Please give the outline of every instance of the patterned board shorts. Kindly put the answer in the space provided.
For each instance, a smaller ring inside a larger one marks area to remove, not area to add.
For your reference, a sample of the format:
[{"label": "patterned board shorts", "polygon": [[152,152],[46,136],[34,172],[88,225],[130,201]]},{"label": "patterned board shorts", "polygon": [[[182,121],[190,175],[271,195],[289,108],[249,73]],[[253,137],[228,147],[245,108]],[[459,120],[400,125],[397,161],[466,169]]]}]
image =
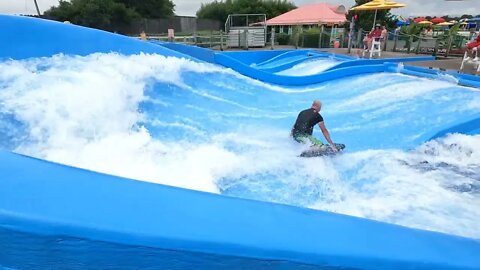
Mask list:
[{"label": "patterned board shorts", "polygon": [[299,134],[297,135],[293,135],[293,137],[297,142],[302,143],[306,143],[310,142],[312,145],[319,146],[323,145],[323,142],[312,135],[306,134]]}]

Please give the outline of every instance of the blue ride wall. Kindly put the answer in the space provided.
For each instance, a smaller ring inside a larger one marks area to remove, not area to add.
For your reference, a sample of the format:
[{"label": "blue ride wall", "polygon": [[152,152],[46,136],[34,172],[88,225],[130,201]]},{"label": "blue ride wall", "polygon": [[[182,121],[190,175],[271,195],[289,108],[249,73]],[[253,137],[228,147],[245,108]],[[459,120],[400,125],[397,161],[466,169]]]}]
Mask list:
[{"label": "blue ride wall", "polygon": [[[74,168],[0,150],[0,228],[8,231],[32,233],[53,241],[42,241],[43,249],[72,237],[138,246],[172,251],[210,254],[214,257],[200,257],[187,264],[167,255],[149,267],[165,265],[181,269],[252,269],[259,265],[266,269],[274,268],[275,264],[264,261],[285,261],[293,263],[283,269],[422,269],[480,269],[480,242],[476,240],[415,229],[332,213],[263,202],[240,199],[126,179]],[[183,54],[152,44],[100,31],[36,19],[10,16],[0,16],[1,57],[16,59],[48,56],[58,53],[85,55],[96,52],[116,52],[126,54],[144,52],[179,57],[188,57]],[[2,237],[0,247],[8,247],[8,252],[0,253],[0,266],[19,268],[49,268],[48,260],[39,256],[30,246],[10,237]],[[81,261],[84,266],[95,267],[95,255],[101,251],[84,239],[82,247],[77,241],[69,244],[91,252],[66,255],[55,253],[56,260],[63,262],[62,266],[68,268],[69,263]],[[102,249],[103,260],[120,268],[128,263],[122,256],[117,245],[109,249]],[[152,252],[139,252],[137,260],[148,259]],[[384,66],[376,65],[368,68],[377,72],[386,70]],[[355,66],[347,75],[361,73]],[[222,256],[235,257],[231,261]]]}]

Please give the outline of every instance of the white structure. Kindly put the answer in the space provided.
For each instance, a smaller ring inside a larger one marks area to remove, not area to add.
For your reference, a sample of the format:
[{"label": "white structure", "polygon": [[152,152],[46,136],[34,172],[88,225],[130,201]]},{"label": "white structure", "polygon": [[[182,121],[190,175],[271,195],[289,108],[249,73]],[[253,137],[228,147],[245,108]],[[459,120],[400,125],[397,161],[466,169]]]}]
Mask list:
[{"label": "white structure", "polygon": [[475,48],[473,54],[474,54],[473,58],[469,57],[467,52],[465,52],[461,65],[460,70],[461,72],[464,68],[466,63],[467,64],[471,64],[476,68],[476,72],[480,72],[480,60],[478,54],[478,49]]},{"label": "white structure", "polygon": [[232,14],[229,15],[225,24],[225,31],[227,34],[227,47],[241,47],[245,48],[252,47],[264,47],[266,44],[266,36],[267,32],[266,27],[266,14]]}]

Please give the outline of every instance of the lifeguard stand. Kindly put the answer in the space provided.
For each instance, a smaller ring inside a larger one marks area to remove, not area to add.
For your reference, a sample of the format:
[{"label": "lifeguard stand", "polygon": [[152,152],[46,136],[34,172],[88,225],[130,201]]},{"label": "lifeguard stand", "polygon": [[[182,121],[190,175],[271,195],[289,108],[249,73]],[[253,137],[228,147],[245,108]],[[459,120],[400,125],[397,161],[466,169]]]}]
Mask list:
[{"label": "lifeguard stand", "polygon": [[383,39],[382,37],[377,37],[372,40],[372,43],[370,51],[370,57],[371,59],[374,55],[374,54],[378,56],[380,59],[381,55]]},{"label": "lifeguard stand", "polygon": [[227,34],[227,47],[235,48],[235,47],[239,48],[260,47],[264,47],[266,44],[266,14],[230,14],[227,19],[225,26],[225,31]]},{"label": "lifeguard stand", "polygon": [[465,64],[473,64],[474,68],[476,67],[476,72],[480,72],[480,60],[478,54],[478,49],[475,49],[474,53],[473,58],[471,58],[469,57],[467,52],[465,52],[463,59],[461,64],[460,71],[463,71]]}]

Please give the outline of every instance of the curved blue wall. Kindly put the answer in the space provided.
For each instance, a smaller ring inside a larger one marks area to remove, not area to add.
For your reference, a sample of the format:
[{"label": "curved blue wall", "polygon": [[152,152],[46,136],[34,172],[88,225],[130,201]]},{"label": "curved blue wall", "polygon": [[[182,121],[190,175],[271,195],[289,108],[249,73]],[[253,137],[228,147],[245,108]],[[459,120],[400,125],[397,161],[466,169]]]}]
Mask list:
[{"label": "curved blue wall", "polygon": [[[261,265],[265,269],[275,268],[275,262],[290,262],[283,269],[480,269],[480,241],[326,212],[269,203],[233,198],[116,177],[44,161],[0,150],[0,230],[30,234],[42,237],[43,249],[65,241],[77,251],[67,256],[62,253],[43,253],[65,263],[58,267],[70,268],[68,262],[82,261],[85,268],[98,266],[92,258],[102,253],[106,265],[128,265],[117,246],[100,250],[96,245],[85,240],[71,242],[70,237],[128,245],[135,251],[145,247],[179,253],[210,254],[210,257],[201,256],[187,264],[173,256],[163,256],[149,267],[167,266],[178,269],[254,269]],[[181,57],[185,55],[156,45],[96,30],[35,19],[0,15],[1,56],[7,58],[20,58],[48,56],[59,52],[82,55],[97,52],[117,52],[127,54],[145,52]],[[41,257],[31,261],[29,256],[34,256],[31,245],[20,242],[13,237],[3,237],[0,246],[7,251],[0,254],[0,266],[19,268],[50,268],[49,260]],[[386,68],[385,64],[372,66],[343,68],[317,76],[298,78],[297,85],[302,79],[312,83],[365,72],[383,72]],[[151,249],[139,253],[137,261],[147,261],[152,255]],[[215,60],[235,62],[222,56],[215,55]],[[246,65],[239,62],[238,67],[242,69]],[[283,80],[295,80],[284,76]],[[81,250],[91,250],[87,254]]]},{"label": "curved blue wall", "polygon": [[171,56],[190,58],[191,57],[163,47],[124,36],[103,31],[70,24],[64,24],[52,21],[25,17],[0,15],[1,35],[0,39],[2,40],[0,54],[0,58],[4,58],[21,59],[33,57],[44,57],[59,54],[86,55],[97,52],[107,53],[111,52],[115,52],[123,54],[154,53]]},{"label": "curved blue wall", "polygon": [[350,267],[364,269],[463,269],[467,268],[480,269],[480,241],[431,232],[417,230],[349,216],[262,202],[239,199],[115,177],[52,163],[7,152],[0,152],[0,170],[2,175],[0,183],[0,226],[11,230],[46,235],[65,235],[110,242],[172,250],[209,253],[269,260],[283,260],[323,266]]}]

